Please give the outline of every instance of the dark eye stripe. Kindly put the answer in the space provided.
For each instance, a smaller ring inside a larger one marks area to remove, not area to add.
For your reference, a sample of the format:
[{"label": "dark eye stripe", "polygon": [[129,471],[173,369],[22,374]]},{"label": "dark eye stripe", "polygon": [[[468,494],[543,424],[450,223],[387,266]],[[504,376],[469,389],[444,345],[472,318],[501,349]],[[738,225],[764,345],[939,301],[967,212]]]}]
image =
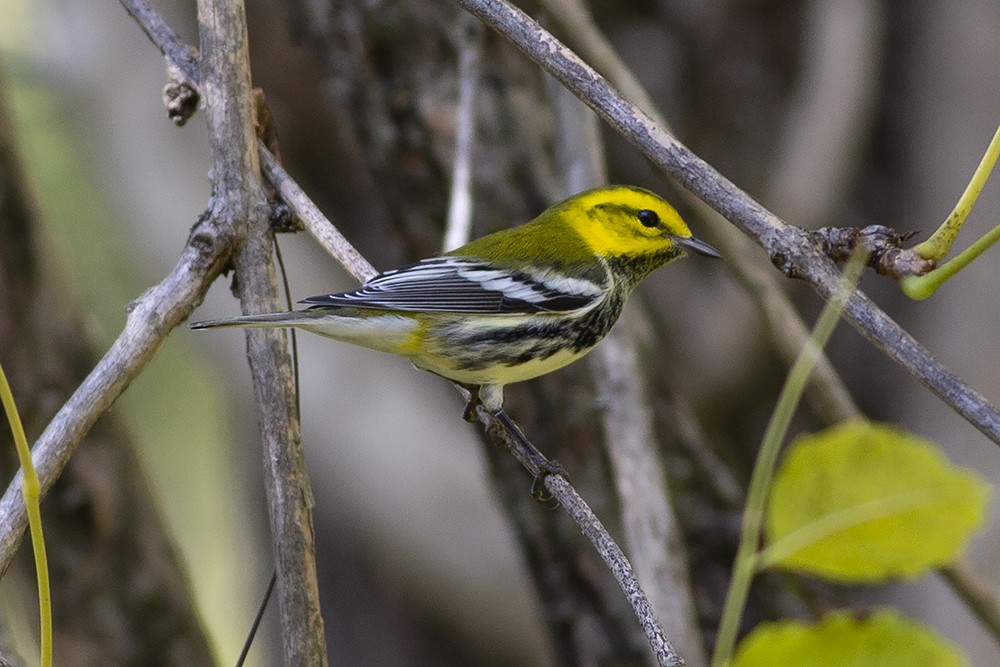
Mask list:
[{"label": "dark eye stripe", "polygon": [[638,219],[644,226],[652,228],[657,227],[660,223],[659,216],[652,210],[645,209],[639,211],[637,215]]}]

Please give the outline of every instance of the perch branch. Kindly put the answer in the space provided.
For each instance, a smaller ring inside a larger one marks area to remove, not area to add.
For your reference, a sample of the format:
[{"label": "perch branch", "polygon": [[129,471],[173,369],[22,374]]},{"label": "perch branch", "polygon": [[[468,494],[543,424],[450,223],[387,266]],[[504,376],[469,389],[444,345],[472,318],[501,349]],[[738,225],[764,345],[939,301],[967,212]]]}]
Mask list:
[{"label": "perch branch", "polygon": [[[551,496],[572,518],[605,562],[630,604],[661,667],[680,667],[685,663],[671,645],[657,620],[647,597],[641,588],[627,558],[589,506],[565,477],[558,475],[549,475],[544,478],[544,486]],[[480,404],[476,409],[476,417],[493,443],[507,447],[518,461],[535,477],[540,473],[537,462],[507,430],[497,417]]]}]

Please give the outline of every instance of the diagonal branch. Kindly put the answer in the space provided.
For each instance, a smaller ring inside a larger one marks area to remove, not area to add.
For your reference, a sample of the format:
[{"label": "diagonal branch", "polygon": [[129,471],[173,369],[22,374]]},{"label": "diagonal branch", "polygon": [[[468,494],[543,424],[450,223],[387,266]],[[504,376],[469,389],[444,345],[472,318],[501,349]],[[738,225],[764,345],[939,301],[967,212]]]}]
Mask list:
[{"label": "diagonal branch", "polygon": [[[459,5],[472,13],[510,40],[528,56],[572,91],[655,164],[752,238],[767,251],[773,263],[788,276],[805,280],[825,299],[831,298],[836,289],[838,274],[835,266],[811,243],[803,230],[786,224],[706,163],[612,88],[607,81],[524,12],[502,0],[457,0]],[[862,293],[857,292],[844,308],[843,317],[874,345],[919,380],[943,401],[995,443],[1000,444],[1000,413],[980,394],[934,359],[929,352]]]},{"label": "diagonal branch", "polygon": [[178,34],[165,20],[162,15],[145,0],[122,0],[121,4],[125,9],[135,20],[153,43],[159,46],[161,51],[169,64],[178,69],[197,86],[200,82],[200,74],[196,50],[186,44]]},{"label": "diagonal branch", "polygon": [[[171,330],[186,319],[201,302],[210,285],[221,272],[230,256],[230,244],[219,228],[207,219],[196,227],[172,272],[160,283],[146,292],[131,305],[125,328],[109,350],[55,416],[33,446],[33,457],[44,495],[59,476],[85,434],[154,357]],[[6,571],[23,536],[27,521],[24,504],[20,493],[21,475],[19,471],[0,500],[0,576]]]}]

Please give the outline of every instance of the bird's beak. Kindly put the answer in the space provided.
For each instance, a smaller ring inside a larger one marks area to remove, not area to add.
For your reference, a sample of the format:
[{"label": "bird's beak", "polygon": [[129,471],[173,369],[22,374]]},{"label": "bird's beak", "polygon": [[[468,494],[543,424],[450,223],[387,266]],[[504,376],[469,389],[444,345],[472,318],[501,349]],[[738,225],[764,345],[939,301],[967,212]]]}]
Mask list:
[{"label": "bird's beak", "polygon": [[676,245],[689,252],[700,255],[713,258],[722,259],[722,255],[713,247],[707,243],[692,236],[688,237],[672,236],[671,239]]}]

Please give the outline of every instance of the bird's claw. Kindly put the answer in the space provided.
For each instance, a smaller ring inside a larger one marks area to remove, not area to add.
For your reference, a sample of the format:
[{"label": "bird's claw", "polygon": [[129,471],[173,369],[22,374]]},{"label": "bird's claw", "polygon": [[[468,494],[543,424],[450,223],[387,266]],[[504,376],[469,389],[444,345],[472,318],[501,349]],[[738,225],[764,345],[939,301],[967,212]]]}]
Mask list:
[{"label": "bird's claw", "polygon": [[547,459],[543,457],[542,461],[537,461],[538,470],[533,479],[531,487],[531,494],[534,499],[539,502],[547,502],[553,498],[552,494],[548,492],[545,482],[546,478],[553,475],[562,477],[568,480],[568,476],[563,466],[557,461]]}]

